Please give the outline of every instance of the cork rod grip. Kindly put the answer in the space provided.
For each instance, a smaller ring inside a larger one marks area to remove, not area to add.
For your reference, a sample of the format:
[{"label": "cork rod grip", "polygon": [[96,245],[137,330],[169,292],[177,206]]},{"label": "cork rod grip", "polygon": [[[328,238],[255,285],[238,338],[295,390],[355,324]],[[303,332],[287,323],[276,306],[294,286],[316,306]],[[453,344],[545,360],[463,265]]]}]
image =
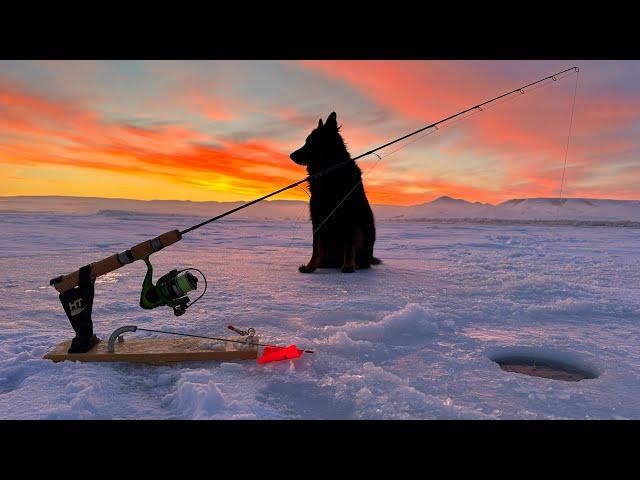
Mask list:
[{"label": "cork rod grip", "polygon": [[[153,239],[145,241],[119,254],[115,254],[96,262],[92,263],[90,276],[91,280],[95,280],[96,278],[115,270],[125,265],[162,249],[181,240],[182,236],[178,230],[172,230],[161,235]],[[79,282],[79,269],[71,273],[54,278],[50,282],[58,292],[63,293],[77,286]]]}]

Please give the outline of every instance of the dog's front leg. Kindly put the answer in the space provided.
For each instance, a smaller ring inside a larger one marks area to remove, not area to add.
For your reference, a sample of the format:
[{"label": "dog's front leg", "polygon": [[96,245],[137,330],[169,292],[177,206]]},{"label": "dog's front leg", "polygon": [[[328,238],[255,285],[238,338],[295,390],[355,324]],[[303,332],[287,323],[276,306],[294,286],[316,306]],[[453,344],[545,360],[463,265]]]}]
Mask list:
[{"label": "dog's front leg", "polygon": [[322,243],[319,238],[314,236],[313,245],[313,251],[312,256],[310,260],[307,265],[301,265],[299,268],[299,272],[304,273],[310,273],[312,272],[321,265],[323,253]]},{"label": "dog's front leg", "polygon": [[350,273],[354,272],[356,268],[355,257],[356,247],[355,242],[351,241],[345,243],[344,250],[344,257],[343,264],[341,270],[344,273]]}]

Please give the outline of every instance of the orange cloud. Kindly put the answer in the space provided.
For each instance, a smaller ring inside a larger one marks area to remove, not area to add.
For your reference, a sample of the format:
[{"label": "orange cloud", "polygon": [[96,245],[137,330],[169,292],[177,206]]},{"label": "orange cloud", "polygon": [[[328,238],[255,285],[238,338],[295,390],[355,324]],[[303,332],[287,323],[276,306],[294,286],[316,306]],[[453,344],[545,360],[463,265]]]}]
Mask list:
[{"label": "orange cloud", "polygon": [[88,168],[130,175],[151,175],[198,185],[222,185],[230,189],[237,187],[247,191],[247,185],[252,184],[252,193],[263,193],[303,175],[299,168],[292,163],[282,149],[282,145],[268,140],[255,140],[244,142],[212,139],[209,135],[178,125],[141,126],[101,121],[98,114],[85,110],[79,105],[29,94],[4,86],[0,96],[0,132],[11,139],[0,146],[0,162],[7,164],[38,165],[67,165],[80,168]]}]

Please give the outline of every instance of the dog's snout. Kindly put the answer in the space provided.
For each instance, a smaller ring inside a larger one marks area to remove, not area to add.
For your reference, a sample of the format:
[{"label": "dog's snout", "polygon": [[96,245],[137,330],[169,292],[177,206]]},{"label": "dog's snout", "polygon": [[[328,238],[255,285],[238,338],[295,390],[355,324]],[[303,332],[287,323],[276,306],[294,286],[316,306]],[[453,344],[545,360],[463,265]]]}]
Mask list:
[{"label": "dog's snout", "polygon": [[290,156],[291,160],[300,165],[305,165],[305,163],[303,159],[303,155],[300,148],[290,154]]}]

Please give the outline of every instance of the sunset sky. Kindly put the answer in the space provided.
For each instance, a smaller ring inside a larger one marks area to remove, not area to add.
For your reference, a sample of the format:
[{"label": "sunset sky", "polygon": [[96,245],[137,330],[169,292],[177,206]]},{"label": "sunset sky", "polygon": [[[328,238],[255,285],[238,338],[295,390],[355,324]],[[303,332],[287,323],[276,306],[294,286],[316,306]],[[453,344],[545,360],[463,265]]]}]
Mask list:
[{"label": "sunset sky", "polygon": [[[336,110],[343,135],[353,156],[408,132],[511,89],[575,65],[581,68],[564,192],[565,196],[640,200],[640,61],[71,61],[0,61],[0,195],[66,195],[140,199],[249,200],[304,177],[306,172],[287,157],[290,152],[299,147],[319,119]],[[558,196],[575,82],[573,75],[433,133],[378,162],[375,156],[358,161],[365,174],[365,187],[372,203],[415,205],[443,195],[494,203],[512,198]],[[276,198],[307,199],[303,190],[295,189]]]}]

